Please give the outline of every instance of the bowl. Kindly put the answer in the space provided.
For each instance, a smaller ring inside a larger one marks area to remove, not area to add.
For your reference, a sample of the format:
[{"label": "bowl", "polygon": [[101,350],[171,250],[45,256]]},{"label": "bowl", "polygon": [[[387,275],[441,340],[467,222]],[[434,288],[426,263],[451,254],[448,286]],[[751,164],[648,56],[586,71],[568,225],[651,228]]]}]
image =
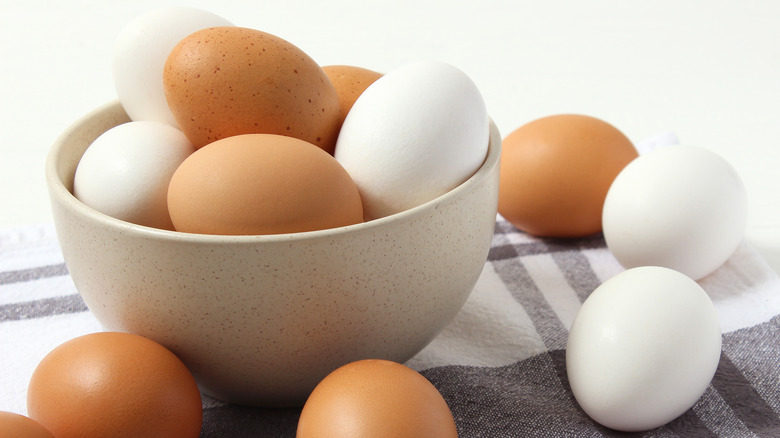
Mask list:
[{"label": "bowl", "polygon": [[457,188],[423,205],[384,218],[339,228],[290,234],[255,236],[223,236],[183,233],[140,226],[104,215],[84,205],[71,194],[77,162],[91,142],[107,129],[130,120],[118,102],[111,102],[78,120],[58,137],[47,157],[45,173],[52,206],[53,219],[64,259],[75,286],[93,315],[106,330],[135,333],[157,341],[177,354],[193,373],[203,393],[230,403],[268,407],[301,406],[318,382],[339,365],[365,358],[380,358],[403,363],[421,350],[455,317],[470,294],[486,262],[496,220],[501,137],[492,122],[488,155],[477,172]]}]

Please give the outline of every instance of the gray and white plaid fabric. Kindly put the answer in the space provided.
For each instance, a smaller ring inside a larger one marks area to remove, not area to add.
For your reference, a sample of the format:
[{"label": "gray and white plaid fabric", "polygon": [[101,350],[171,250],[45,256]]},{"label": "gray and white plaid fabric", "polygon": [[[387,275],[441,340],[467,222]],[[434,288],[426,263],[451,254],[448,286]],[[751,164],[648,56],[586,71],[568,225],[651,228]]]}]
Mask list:
[{"label": "gray and white plaid fabric", "polygon": [[[545,437],[604,436],[689,437],[780,436],[780,280],[752,247],[743,243],[729,261],[713,274],[699,282],[716,305],[723,329],[723,351],[717,372],[706,392],[692,409],[664,427],[640,434],[620,434],[594,423],[579,408],[568,387],[564,358],[568,329],[580,305],[594,288],[623,269],[610,254],[601,236],[570,240],[536,238],[522,233],[498,216],[490,256],[474,291],[460,313],[432,343],[407,363],[432,381],[449,403],[462,437]],[[0,409],[25,413],[26,384],[38,361],[52,348],[70,338],[102,329],[83,303],[68,276],[52,225],[22,227],[0,231],[0,370]],[[299,410],[295,409],[263,409],[235,406],[204,397],[203,437],[294,437]]]}]

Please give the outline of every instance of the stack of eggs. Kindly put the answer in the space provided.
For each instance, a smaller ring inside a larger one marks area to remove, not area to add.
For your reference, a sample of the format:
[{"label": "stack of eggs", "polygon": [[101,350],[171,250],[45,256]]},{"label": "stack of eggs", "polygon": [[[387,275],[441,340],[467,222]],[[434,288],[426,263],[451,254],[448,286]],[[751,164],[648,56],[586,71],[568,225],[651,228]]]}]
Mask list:
[{"label": "stack of eggs", "polygon": [[464,72],[444,62],[415,62],[384,74],[353,66],[321,66],[293,44],[260,30],[238,27],[211,13],[191,8],[158,9],[133,21],[119,34],[113,62],[115,83],[119,99],[132,121],[109,130],[94,141],[81,158],[74,180],[74,196],[103,214],[141,225],[190,233],[252,235],[302,232],[345,226],[394,214],[434,199],[468,179],[484,161],[488,146],[489,118],[479,90]]}]

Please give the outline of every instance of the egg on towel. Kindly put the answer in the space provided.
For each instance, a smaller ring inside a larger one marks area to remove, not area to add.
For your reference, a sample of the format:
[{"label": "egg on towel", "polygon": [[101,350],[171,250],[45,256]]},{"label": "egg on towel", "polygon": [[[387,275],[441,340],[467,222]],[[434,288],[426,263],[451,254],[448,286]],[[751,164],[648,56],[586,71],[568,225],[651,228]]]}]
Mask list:
[{"label": "egg on towel", "polygon": [[405,65],[388,72],[365,89],[346,116],[339,135],[334,156],[350,174],[360,190],[367,220],[376,219],[406,210],[437,198],[465,181],[479,168],[486,156],[489,138],[489,118],[483,98],[473,81],[461,70],[447,63],[436,61],[423,61]]},{"label": "egg on towel", "polygon": [[297,428],[296,438],[361,438],[365,437],[380,438],[424,437],[429,438],[457,438],[457,431],[453,416],[444,398],[434,385],[418,372],[399,363],[378,359],[366,359],[347,363],[327,375],[315,388],[308,398],[301,412]]},{"label": "egg on towel", "polygon": [[577,114],[559,114],[539,118],[521,126],[504,138],[502,145],[498,211],[508,221],[521,230],[537,236],[574,238],[594,234],[602,231],[602,210],[607,192],[613,180],[622,169],[639,154],[630,140],[618,129],[605,121],[589,116]]},{"label": "egg on towel", "polygon": [[663,266],[677,270],[697,281],[714,271],[730,257],[742,240],[747,222],[747,194],[743,182],[736,171],[724,158],[709,150],[698,147],[676,145],[658,148],[642,155],[624,168],[616,177],[607,194],[603,210],[603,230],[607,246],[621,264],[627,268],[648,265]]},{"label": "egg on towel", "polygon": [[233,25],[227,20],[210,12],[190,7],[170,7],[155,9],[137,17],[126,25],[117,36],[113,49],[112,58],[113,79],[117,95],[124,109],[132,120],[149,120],[162,122],[179,127],[167,104],[163,86],[163,71],[166,60],[170,52],[177,43],[188,34],[208,27]]},{"label": "egg on towel", "polygon": [[332,153],[339,130],[340,105],[336,90],[321,67],[303,51],[286,40],[259,30],[239,27],[214,27],[194,32],[183,39],[173,48],[166,61],[163,74],[164,89],[168,104],[182,130],[198,148],[220,139],[235,135],[260,133],[283,135],[301,139]]},{"label": "egg on towel", "polygon": [[716,371],[721,356],[721,331],[717,312],[709,297],[699,284],[680,272],[664,267],[644,266],[626,270],[610,278],[593,291],[580,308],[570,329],[566,351],[566,364],[568,379],[577,402],[590,417],[604,426],[621,431],[645,431],[661,426],[673,420],[692,407],[705,391]]},{"label": "egg on towel", "polygon": [[196,381],[186,365],[170,350],[161,344],[139,335],[121,332],[95,332],[72,338],[53,349],[38,363],[30,379],[27,390],[27,410],[30,417],[51,431],[56,438],[133,438],[144,437],[167,438],[196,438],[200,436],[203,420],[202,398]]},{"label": "egg on towel", "polygon": [[76,198],[92,208],[111,217],[144,226],[172,230],[173,226],[169,214],[167,204],[167,192],[170,179],[180,164],[196,149],[180,130],[162,122],[150,121],[134,121],[118,125],[106,131],[90,144],[80,160],[75,173],[73,191]]}]

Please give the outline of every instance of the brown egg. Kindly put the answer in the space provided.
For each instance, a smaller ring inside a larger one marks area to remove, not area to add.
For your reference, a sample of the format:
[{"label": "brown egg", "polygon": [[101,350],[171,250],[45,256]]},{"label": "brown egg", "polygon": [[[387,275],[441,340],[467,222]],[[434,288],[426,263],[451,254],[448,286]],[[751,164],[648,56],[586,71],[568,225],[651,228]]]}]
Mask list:
[{"label": "brown egg", "polygon": [[311,142],[332,154],[338,134],[340,110],[338,96],[331,82],[317,63],[299,48],[276,36],[257,30],[238,27],[214,27],[198,31],[182,39],[170,53],[166,62],[163,75],[165,93],[170,108],[182,130],[197,148],[216,140],[234,135],[252,133],[267,133],[290,136]]},{"label": "brown egg", "polygon": [[534,235],[554,237],[580,237],[600,232],[602,211],[607,191],[617,174],[639,154],[630,140],[615,127],[604,121],[585,115],[566,114],[549,116],[527,123],[508,135],[503,141],[501,162],[498,212],[519,229]]},{"label": "brown egg", "polygon": [[359,67],[346,65],[333,65],[329,66],[323,66],[322,68],[336,89],[339,98],[340,106],[340,127],[344,119],[358,97],[362,94],[365,89],[382,76],[382,74],[374,71]]},{"label": "brown egg", "polygon": [[296,438],[357,438],[361,437],[384,438],[414,438],[418,437],[435,438],[457,438],[456,425],[448,405],[436,388],[424,377],[415,371],[401,364],[384,360],[360,360],[343,366],[332,372],[319,383],[307,400],[300,415]]},{"label": "brown egg", "polygon": [[344,226],[362,222],[363,214],[362,204],[357,187],[345,170],[330,154],[305,141],[289,137],[270,134],[247,134],[221,139],[198,150],[185,160],[173,175],[168,191],[168,208],[176,231],[207,234],[256,235],[302,232]]},{"label": "brown egg", "polygon": [[7,438],[55,438],[45,427],[31,418],[15,413],[0,411],[0,437]]},{"label": "brown egg", "polygon": [[85,335],[72,339],[55,348],[43,358],[34,371],[28,386],[27,403],[29,416],[43,425],[58,438],[118,438],[157,437],[198,438],[202,422],[202,399],[195,379],[179,358],[160,344],[138,335],[114,332],[100,332]]}]

